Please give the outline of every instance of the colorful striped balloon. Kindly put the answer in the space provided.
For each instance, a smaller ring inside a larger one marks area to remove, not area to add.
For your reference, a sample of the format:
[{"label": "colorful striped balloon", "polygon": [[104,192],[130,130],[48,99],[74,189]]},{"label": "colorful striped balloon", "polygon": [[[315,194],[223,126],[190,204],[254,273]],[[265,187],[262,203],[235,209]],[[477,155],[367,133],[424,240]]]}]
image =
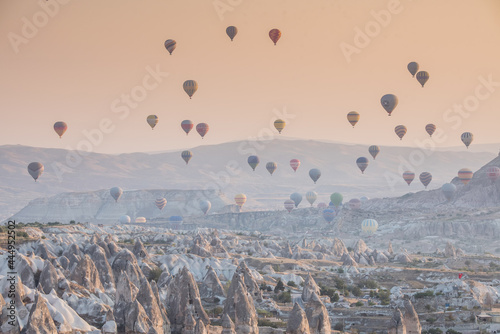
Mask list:
[{"label": "colorful striped balloon", "polygon": [[206,123],[199,123],[198,125],[197,123],[196,129],[199,134],[202,138],[203,139],[206,134],[207,133],[209,129],[209,125]]},{"label": "colorful striped balloon", "polygon": [[473,140],[473,134],[470,132],[464,132],[461,136],[461,138],[462,142],[466,145],[467,149],[472,142]]},{"label": "colorful striped balloon", "polygon": [[155,200],[155,204],[157,208],[161,211],[166,205],[167,204],[167,200],[164,198],[159,198]]},{"label": "colorful striped balloon", "polygon": [[362,172],[363,175],[364,173],[364,172],[367,167],[369,163],[369,160],[365,157],[359,157],[356,161],[356,163],[358,167]]},{"label": "colorful striped balloon", "polygon": [[247,198],[245,194],[237,194],[234,198],[235,201],[237,205],[241,208],[245,203],[247,199]]},{"label": "colorful striped balloon", "polygon": [[284,128],[286,124],[287,123],[283,120],[279,119],[277,119],[274,123],[275,128],[278,130],[281,135],[281,132]]},{"label": "colorful striped balloon", "polygon": [[67,125],[65,122],[59,121],[55,123],[53,127],[55,132],[59,135],[60,139],[64,133],[65,133],[67,129]]},{"label": "colorful striped balloon", "polygon": [[375,145],[371,145],[373,146],[370,146],[368,150],[370,154],[371,154],[374,159],[376,159],[376,157],[380,151],[380,150],[379,146]]},{"label": "colorful striped balloon", "polygon": [[169,39],[165,41],[164,45],[167,50],[170,54],[170,56],[175,49],[176,47],[176,41],[172,39]]},{"label": "colorful striped balloon", "polygon": [[420,71],[416,74],[416,78],[419,83],[424,87],[425,83],[428,81],[429,77],[429,73],[425,71]]},{"label": "colorful striped balloon", "polygon": [[458,171],[458,177],[461,182],[465,185],[467,185],[470,181],[472,178],[474,173],[470,169],[466,168],[463,168]]},{"label": "colorful striped balloon", "polygon": [[407,182],[408,186],[409,186],[414,179],[415,177],[415,173],[410,171],[405,171],[403,174],[403,179]]},{"label": "colorful striped balloon", "polygon": [[427,124],[425,127],[426,132],[428,133],[431,138],[436,129],[436,126],[433,124]]},{"label": "colorful striped balloon", "polygon": [[192,121],[190,120],[183,120],[181,123],[181,127],[186,133],[187,136],[192,129],[194,125]]},{"label": "colorful striped balloon", "polygon": [[426,189],[428,185],[429,185],[432,180],[432,176],[431,173],[427,172],[422,172],[419,177],[419,178],[421,182],[425,187]]},{"label": "colorful striped balloon", "polygon": [[198,85],[196,81],[192,80],[186,80],[183,84],[183,88],[190,98],[191,99],[194,94],[197,90],[198,89]]},{"label": "colorful striped balloon", "polygon": [[147,118],[147,122],[154,131],[154,127],[157,125],[159,118],[158,120],[158,116],[154,115],[149,115]]},{"label": "colorful striped balloon", "polygon": [[499,168],[495,166],[491,166],[486,169],[486,173],[488,177],[492,182],[492,183],[496,181],[499,178],[500,174],[500,168]]},{"label": "colorful striped balloon", "polygon": [[181,153],[181,154],[182,159],[186,162],[186,166],[187,165],[192,157],[192,152],[188,150],[186,150]]},{"label": "colorful striped balloon", "polygon": [[312,208],[314,202],[316,201],[318,194],[314,191],[310,191],[306,193],[306,199],[310,204]]},{"label": "colorful striped balloon", "polygon": [[270,38],[274,43],[275,46],[276,44],[280,38],[281,37],[281,33],[279,29],[273,29],[269,31],[269,36]]},{"label": "colorful striped balloon", "polygon": [[335,217],[336,215],[335,211],[333,209],[329,208],[324,210],[323,211],[322,213],[323,217],[327,223],[331,223]]},{"label": "colorful striped balloon", "polygon": [[378,228],[378,223],[376,220],[372,219],[364,219],[361,224],[361,228],[363,232],[371,234],[375,233]]},{"label": "colorful striped balloon", "polygon": [[238,29],[234,26],[228,26],[226,29],[226,33],[230,38],[232,42],[233,40],[233,39],[237,33],[238,31]]},{"label": "colorful striped balloon", "polygon": [[292,159],[291,161],[290,159],[290,165],[292,169],[293,169],[295,173],[296,171],[300,165],[300,160],[296,159]]},{"label": "colorful striped balloon", "polygon": [[272,175],[277,168],[277,164],[274,162],[269,162],[266,164],[266,168],[271,175]]},{"label": "colorful striped balloon", "polygon": [[284,205],[285,208],[289,213],[294,209],[295,205],[294,201],[290,199],[286,199],[288,200],[285,200]]},{"label": "colorful striped balloon", "polygon": [[349,122],[352,126],[354,129],[354,127],[359,120],[360,118],[360,114],[355,111],[352,111],[347,114],[347,118]]},{"label": "colorful striped balloon", "polygon": [[402,139],[406,133],[407,132],[407,128],[403,125],[399,125],[395,127],[395,132],[400,139],[401,141]]}]

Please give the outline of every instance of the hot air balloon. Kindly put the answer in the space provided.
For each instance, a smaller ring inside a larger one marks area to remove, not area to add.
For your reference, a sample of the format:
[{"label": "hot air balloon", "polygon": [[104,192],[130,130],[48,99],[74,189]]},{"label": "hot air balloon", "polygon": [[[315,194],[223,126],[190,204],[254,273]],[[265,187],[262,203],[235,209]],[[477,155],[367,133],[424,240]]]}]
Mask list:
[{"label": "hot air balloon", "polygon": [[420,180],[423,185],[424,185],[426,189],[428,185],[432,180],[432,176],[431,173],[427,172],[422,172],[419,177]]},{"label": "hot air balloon", "polygon": [[192,157],[192,152],[188,150],[186,150],[181,153],[181,154],[182,159],[186,162],[186,166],[187,165]]},{"label": "hot air balloon", "polygon": [[369,160],[365,157],[359,157],[356,161],[356,163],[358,167],[362,172],[364,175],[364,171],[367,167],[369,163]]},{"label": "hot air balloon", "polygon": [[463,274],[461,273],[459,273],[458,277],[460,280],[463,276]]},{"label": "hot air balloon", "polygon": [[295,205],[294,201],[290,199],[286,200],[285,199],[284,205],[285,209],[290,213],[293,209]]},{"label": "hot air balloon", "polygon": [[309,175],[310,177],[314,182],[316,185],[316,181],[321,177],[321,171],[318,169],[312,169],[309,171]]},{"label": "hot air balloon", "polygon": [[424,88],[425,83],[428,81],[429,77],[429,76],[428,72],[424,71],[419,71],[416,75],[417,80]]},{"label": "hot air balloon", "polygon": [[123,190],[119,187],[114,187],[110,189],[110,194],[115,200],[116,203],[121,196],[123,192]]},{"label": "hot air balloon", "polygon": [[158,116],[154,115],[149,115],[147,118],[147,122],[150,126],[152,129],[152,131],[158,122]]},{"label": "hot air balloon", "polygon": [[467,149],[473,140],[473,134],[469,132],[465,132],[461,135],[461,138],[462,142],[466,145]]},{"label": "hot air balloon", "polygon": [[407,182],[408,186],[409,186],[414,179],[415,177],[415,173],[410,171],[405,171],[403,174],[403,179]]},{"label": "hot air balloon", "polygon": [[169,224],[171,224],[173,228],[180,228],[183,222],[183,217],[181,216],[170,216],[168,219]]},{"label": "hot air balloon", "polygon": [[395,132],[400,139],[401,141],[402,139],[406,133],[407,132],[407,128],[403,125],[399,125],[395,127]]},{"label": "hot air balloon", "polygon": [[277,168],[277,164],[274,162],[269,162],[266,164],[266,168],[271,175],[272,175]]},{"label": "hot air balloon", "polygon": [[301,203],[302,199],[302,195],[299,193],[296,192],[292,194],[291,193],[290,198],[293,202],[294,200],[295,207],[299,207],[297,206]]},{"label": "hot air balloon", "polygon": [[454,184],[450,183],[445,183],[441,188],[442,191],[447,201],[451,201],[456,191],[456,187]]},{"label": "hot air balloon", "polygon": [[376,157],[380,151],[380,150],[379,146],[375,145],[371,145],[373,146],[370,146],[368,150],[370,154],[371,154],[374,159],[376,159]]},{"label": "hot air balloon", "polygon": [[35,181],[36,182],[37,180],[43,172],[44,170],[44,165],[38,162],[33,162],[28,165],[27,169],[29,173],[33,178]]},{"label": "hot air balloon", "polygon": [[242,194],[237,194],[234,198],[237,205],[241,208],[244,204],[245,203],[247,198],[246,195]]},{"label": "hot air balloon", "polygon": [[306,193],[306,199],[310,204],[312,208],[313,204],[316,200],[318,195],[317,193],[313,191],[310,191]]},{"label": "hot air balloon", "polygon": [[186,133],[187,136],[192,129],[194,125],[192,121],[190,120],[183,120],[181,123],[181,127]]},{"label": "hot air balloon", "polygon": [[324,209],[322,215],[323,213],[323,217],[327,223],[331,223],[335,217],[335,211],[333,209],[327,208],[329,209]]},{"label": "hot air balloon", "polygon": [[172,39],[169,39],[164,42],[165,47],[170,54],[170,56],[175,49],[176,47],[176,41]]},{"label": "hot air balloon", "polygon": [[352,111],[347,114],[347,118],[349,122],[352,126],[354,129],[354,127],[359,120],[360,118],[360,114],[355,111]]},{"label": "hot air balloon", "polygon": [[328,206],[326,203],[322,202],[320,203],[318,203],[317,208],[321,210],[321,209],[325,209],[329,207]]},{"label": "hot air balloon", "polygon": [[203,200],[199,202],[199,204],[200,208],[205,215],[208,213],[211,208],[211,202],[208,200]]},{"label": "hot air balloon", "polygon": [[296,159],[292,159],[291,161],[290,159],[290,165],[292,169],[293,169],[295,173],[296,171],[300,165],[300,160]]},{"label": "hot air balloon", "polygon": [[135,223],[146,223],[147,221],[145,217],[138,217],[135,219]]},{"label": "hot air balloon", "polygon": [[436,126],[433,124],[427,124],[425,127],[426,132],[428,133],[431,138],[436,129]]},{"label": "hot air balloon", "polygon": [[398,97],[392,94],[385,94],[381,99],[381,103],[383,107],[387,112],[390,117],[392,112],[398,104]]},{"label": "hot air balloon", "polygon": [[258,165],[260,162],[260,160],[258,156],[253,155],[248,157],[248,163],[253,170],[254,172],[255,170],[255,169]]},{"label": "hot air balloon", "polygon": [[372,219],[364,219],[361,224],[361,228],[364,233],[372,234],[375,233],[378,228],[378,224],[376,220]]},{"label": "hot air balloon", "polygon": [[360,199],[362,203],[367,201],[370,199],[368,197],[364,196],[363,195]]},{"label": "hot air balloon", "polygon": [[274,123],[275,128],[278,130],[281,135],[281,132],[284,128],[286,124],[287,123],[283,120],[279,119],[277,119]]},{"label": "hot air balloon", "polygon": [[352,210],[356,210],[360,208],[362,203],[360,199],[354,198],[348,202],[348,204],[350,209]]},{"label": "hot air balloon", "polygon": [[209,129],[209,125],[206,123],[200,123],[196,125],[196,130],[202,138],[203,139],[206,134],[207,133]]},{"label": "hot air balloon", "polygon": [[340,193],[336,192],[336,193],[331,194],[330,199],[332,203],[335,207],[338,207],[342,205],[343,197]]},{"label": "hot air balloon", "polygon": [[226,29],[226,33],[232,41],[236,34],[237,34],[238,30],[235,26],[228,26]]},{"label": "hot air balloon", "polygon": [[467,168],[463,168],[458,171],[458,177],[461,182],[465,185],[466,185],[469,183],[473,176],[473,171]]},{"label": "hot air balloon", "polygon": [[414,62],[410,62],[407,66],[408,70],[412,75],[414,77],[417,72],[419,68],[419,67],[418,63]]},{"label": "hot air balloon", "polygon": [[274,43],[275,46],[276,44],[280,38],[281,37],[281,33],[279,29],[273,29],[269,31],[269,36],[270,38]]},{"label": "hot air balloon", "polygon": [[65,133],[67,129],[67,125],[65,122],[59,121],[53,124],[55,125],[53,126],[54,130],[59,136],[61,138],[64,133]]},{"label": "hot air balloon", "polygon": [[488,177],[492,182],[492,183],[496,181],[499,178],[500,174],[500,168],[499,168],[495,166],[491,166],[486,169],[486,173]]},{"label": "hot air balloon", "polygon": [[155,204],[157,208],[161,211],[166,205],[167,204],[167,200],[164,198],[159,198],[155,200]]},{"label": "hot air balloon", "polygon": [[119,218],[119,222],[122,224],[126,224],[131,222],[131,218],[127,215],[123,215]]},{"label": "hot air balloon", "polygon": [[192,80],[186,80],[183,84],[183,88],[190,98],[191,99],[194,94],[197,90],[198,89],[198,85],[196,81]]}]

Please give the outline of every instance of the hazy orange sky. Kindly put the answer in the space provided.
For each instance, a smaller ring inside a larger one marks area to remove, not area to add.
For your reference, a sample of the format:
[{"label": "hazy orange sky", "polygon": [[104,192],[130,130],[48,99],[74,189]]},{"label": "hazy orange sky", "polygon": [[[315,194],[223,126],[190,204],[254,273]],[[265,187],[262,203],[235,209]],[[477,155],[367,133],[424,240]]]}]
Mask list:
[{"label": "hazy orange sky", "polygon": [[[1,121],[0,143],[74,149],[86,139],[83,132],[97,129],[102,119],[108,119],[112,129],[90,148],[94,151],[109,153],[170,150],[250,138],[267,133],[276,116],[275,110],[286,111],[291,115],[282,136],[365,144],[417,146],[417,141],[429,138],[423,127],[432,122],[444,133],[437,146],[461,146],[460,133],[467,131],[474,133],[474,144],[499,142],[500,70],[500,1],[424,0],[339,1],[267,0],[152,0],[148,1],[126,0],[51,0],[46,3],[60,3],[49,18],[41,8],[45,2],[0,0],[0,56],[0,99]],[[168,73],[127,115],[115,112],[122,96],[142,85],[149,69]],[[185,136],[179,124],[185,119],[209,123],[210,131],[203,140],[195,133]],[[405,68],[409,61],[417,61],[431,76],[423,89]],[[381,106],[380,99],[386,92],[399,96],[399,104],[390,118]],[[183,90],[182,83],[189,79],[197,80],[199,88],[191,101]],[[357,28],[371,28],[368,45],[355,44]],[[66,121],[70,127],[61,141],[51,127],[55,121]],[[353,109],[361,114],[361,119],[354,129],[347,123],[346,114]],[[268,31],[278,27],[283,34],[276,47],[269,38]],[[401,142],[393,132],[397,124],[407,125],[408,133]],[[162,44],[169,38],[177,40],[177,48],[171,57]],[[145,121],[149,114],[158,114],[160,121],[153,132]],[[232,43],[224,31],[228,25],[235,25],[240,30]],[[358,49],[348,60],[340,48],[348,44]],[[383,27],[373,16],[382,11],[390,13]],[[462,115],[453,110],[454,105],[465,105]],[[36,23],[36,32],[26,26]],[[482,81],[494,82],[485,86]]]}]

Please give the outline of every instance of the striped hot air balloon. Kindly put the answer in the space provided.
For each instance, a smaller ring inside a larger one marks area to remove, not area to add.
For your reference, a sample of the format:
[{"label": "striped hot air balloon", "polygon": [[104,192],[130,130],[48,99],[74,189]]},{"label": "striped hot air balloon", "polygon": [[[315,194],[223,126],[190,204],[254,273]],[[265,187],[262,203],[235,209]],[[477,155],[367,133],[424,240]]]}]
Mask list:
[{"label": "striped hot air balloon", "polygon": [[419,83],[424,87],[425,83],[428,81],[429,77],[429,73],[425,71],[420,71],[416,74],[416,78]]},{"label": "striped hot air balloon", "polygon": [[414,179],[415,177],[415,173],[410,171],[405,171],[403,174],[403,178],[409,186]]},{"label": "striped hot air balloon", "polygon": [[410,62],[407,66],[408,71],[412,74],[413,78],[417,72],[419,68],[419,64],[416,62]]},{"label": "striped hot air balloon", "polygon": [[321,171],[318,169],[312,169],[309,171],[309,175],[310,177],[316,185],[316,181],[321,177]]},{"label": "striped hot air balloon", "polygon": [[247,199],[247,198],[245,194],[237,194],[234,198],[235,201],[237,205],[241,208],[245,203]]},{"label": "striped hot air balloon", "polygon": [[55,125],[53,126],[54,130],[59,136],[61,138],[64,133],[65,133],[67,129],[67,125],[65,122],[59,121],[53,124]]},{"label": "striped hot air balloon", "polygon": [[317,208],[321,210],[328,208],[328,205],[326,203],[322,202],[320,202],[319,204],[318,202]]},{"label": "striped hot air balloon", "polygon": [[38,162],[33,162],[28,165],[27,169],[29,173],[35,181],[36,182],[39,177],[40,177],[44,170],[44,165]]},{"label": "striped hot air balloon", "polygon": [[280,134],[281,134],[281,132],[284,128],[286,124],[287,123],[283,120],[279,119],[277,119],[274,123],[275,128],[277,129]]},{"label": "striped hot air balloon", "polygon": [[147,118],[147,122],[154,131],[154,128],[157,124],[159,119],[158,116],[154,115],[149,115]]},{"label": "striped hot air balloon", "polygon": [[425,127],[426,132],[428,133],[431,138],[436,129],[436,126],[433,124],[427,124]]},{"label": "striped hot air balloon", "polygon": [[312,208],[314,202],[316,201],[318,194],[314,191],[310,191],[306,193],[306,199],[310,204]]},{"label": "striped hot air balloon", "polygon": [[464,132],[461,136],[461,138],[462,142],[466,145],[467,149],[472,142],[473,140],[473,134],[470,132]]},{"label": "striped hot air balloon", "polygon": [[368,150],[370,154],[371,154],[374,159],[376,159],[376,157],[380,151],[380,150],[379,146],[375,145],[371,145],[373,146],[370,146]]},{"label": "striped hot air balloon", "polygon": [[406,133],[407,132],[407,128],[403,125],[399,125],[395,127],[395,132],[400,139],[401,141],[402,139]]},{"label": "striped hot air balloon", "polygon": [[385,94],[381,99],[381,104],[388,114],[388,116],[391,116],[392,113],[395,108],[398,104],[398,97],[393,94]]},{"label": "striped hot air balloon", "polygon": [[176,41],[172,39],[169,39],[165,41],[164,45],[167,50],[168,51],[171,56],[173,54],[171,53],[175,50],[176,46]]},{"label": "striped hot air balloon", "polygon": [[209,129],[209,125],[206,123],[200,123],[196,125],[196,130],[202,138],[203,139],[206,134],[207,133]]},{"label": "striped hot air balloon", "polygon": [[192,152],[188,150],[186,150],[181,153],[181,154],[182,159],[186,162],[186,166],[187,165],[192,157]]},{"label": "striped hot air balloon", "polygon": [[167,200],[164,198],[159,198],[155,200],[155,204],[157,208],[161,211],[166,205],[167,204]]},{"label": "striped hot air balloon", "polygon": [[146,223],[147,221],[145,217],[138,217],[135,219],[135,223]]},{"label": "striped hot air balloon", "polygon": [[254,172],[255,170],[255,169],[258,165],[260,162],[260,160],[258,156],[252,155],[253,156],[249,156],[247,162],[248,160],[248,163],[253,170]]},{"label": "striped hot air balloon", "polygon": [[458,177],[461,182],[465,185],[467,185],[470,181],[472,178],[474,173],[470,169],[466,168],[463,168],[458,171]]},{"label": "striped hot air balloon", "polygon": [[495,166],[491,166],[486,169],[486,173],[488,177],[492,182],[492,183],[496,181],[499,178],[500,174],[500,168]]},{"label": "striped hot air balloon", "polygon": [[432,180],[432,176],[431,173],[427,172],[422,172],[419,177],[419,178],[421,182],[425,187],[426,189],[428,185],[429,185]]},{"label": "striped hot air balloon", "polygon": [[196,81],[192,80],[186,80],[183,84],[183,88],[190,98],[191,99],[194,94],[197,90],[198,89],[198,85]]},{"label": "striped hot air balloon", "polygon": [[190,120],[183,120],[181,123],[181,127],[185,132],[187,136],[192,129],[194,125],[192,121]]},{"label": "striped hot air balloon", "polygon": [[354,129],[355,124],[356,125],[360,118],[360,114],[355,111],[352,111],[347,114],[347,119]]},{"label": "striped hot air balloon", "polygon": [[277,168],[277,164],[274,162],[269,162],[266,164],[266,168],[271,175],[274,173]]},{"label": "striped hot air balloon", "polygon": [[294,201],[290,199],[288,199],[284,201],[284,206],[285,208],[289,213],[294,209],[295,205]]},{"label": "striped hot air balloon", "polygon": [[335,211],[333,209],[329,208],[325,209],[324,209],[322,213],[323,217],[327,223],[331,223],[335,217],[336,215]]},{"label": "striped hot air balloon", "polygon": [[372,234],[376,232],[378,228],[378,223],[376,220],[372,219],[366,219],[362,221],[361,226],[362,232],[370,234]]},{"label": "striped hot air balloon", "polygon": [[362,172],[363,175],[364,173],[364,172],[367,167],[369,163],[369,160],[365,157],[359,157],[356,161],[356,163],[358,167]]},{"label": "striped hot air balloon", "polygon": [[238,33],[238,29],[234,26],[228,26],[226,29],[226,33],[233,42],[233,39],[236,35]]},{"label": "striped hot air balloon", "polygon": [[348,203],[350,209],[352,210],[356,210],[360,208],[362,203],[360,199],[356,198],[352,198]]},{"label": "striped hot air balloon", "polygon": [[276,44],[280,38],[281,37],[281,33],[279,29],[273,29],[269,31],[269,36],[270,38],[274,43],[275,46]]},{"label": "striped hot air balloon", "polygon": [[292,159],[291,161],[290,159],[290,165],[292,169],[293,169],[295,173],[296,171],[300,165],[300,160],[296,159]]}]

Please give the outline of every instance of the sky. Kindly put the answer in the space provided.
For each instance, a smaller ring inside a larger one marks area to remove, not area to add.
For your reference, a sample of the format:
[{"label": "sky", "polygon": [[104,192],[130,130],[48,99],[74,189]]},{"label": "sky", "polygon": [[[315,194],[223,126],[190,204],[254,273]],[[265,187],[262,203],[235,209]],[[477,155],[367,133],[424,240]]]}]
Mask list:
[{"label": "sky", "polygon": [[[426,124],[434,122],[438,130],[432,142],[437,147],[460,146],[460,134],[467,131],[474,133],[474,144],[499,143],[500,69],[500,1],[494,0],[379,0],[368,1],[336,0],[211,0],[207,1],[189,0],[86,0],[12,1],[0,0],[0,106],[1,118],[0,145],[18,144],[31,146],[76,149],[107,153],[164,151],[247,139],[298,138],[371,145],[420,146],[429,138],[424,129]],[[203,140],[195,131],[186,136],[179,125],[183,119],[208,123],[211,128]],[[423,89],[405,66],[414,60],[431,76]],[[397,95],[400,102],[390,118],[382,107],[379,98],[388,93]],[[199,88],[191,100],[182,89],[182,83],[187,79],[197,80]],[[68,130],[60,140],[52,128],[55,121],[66,121]],[[345,117],[350,110],[362,114],[359,122],[353,129]],[[281,29],[282,36],[275,47],[267,34],[273,28]],[[285,118],[287,125],[280,136],[272,125],[276,118]],[[394,126],[404,124],[409,131],[401,142],[394,132]],[[165,39],[177,40],[177,48],[170,56],[163,46]],[[232,43],[224,31],[232,24],[239,29]],[[150,114],[160,117],[153,132],[145,120]]]}]

